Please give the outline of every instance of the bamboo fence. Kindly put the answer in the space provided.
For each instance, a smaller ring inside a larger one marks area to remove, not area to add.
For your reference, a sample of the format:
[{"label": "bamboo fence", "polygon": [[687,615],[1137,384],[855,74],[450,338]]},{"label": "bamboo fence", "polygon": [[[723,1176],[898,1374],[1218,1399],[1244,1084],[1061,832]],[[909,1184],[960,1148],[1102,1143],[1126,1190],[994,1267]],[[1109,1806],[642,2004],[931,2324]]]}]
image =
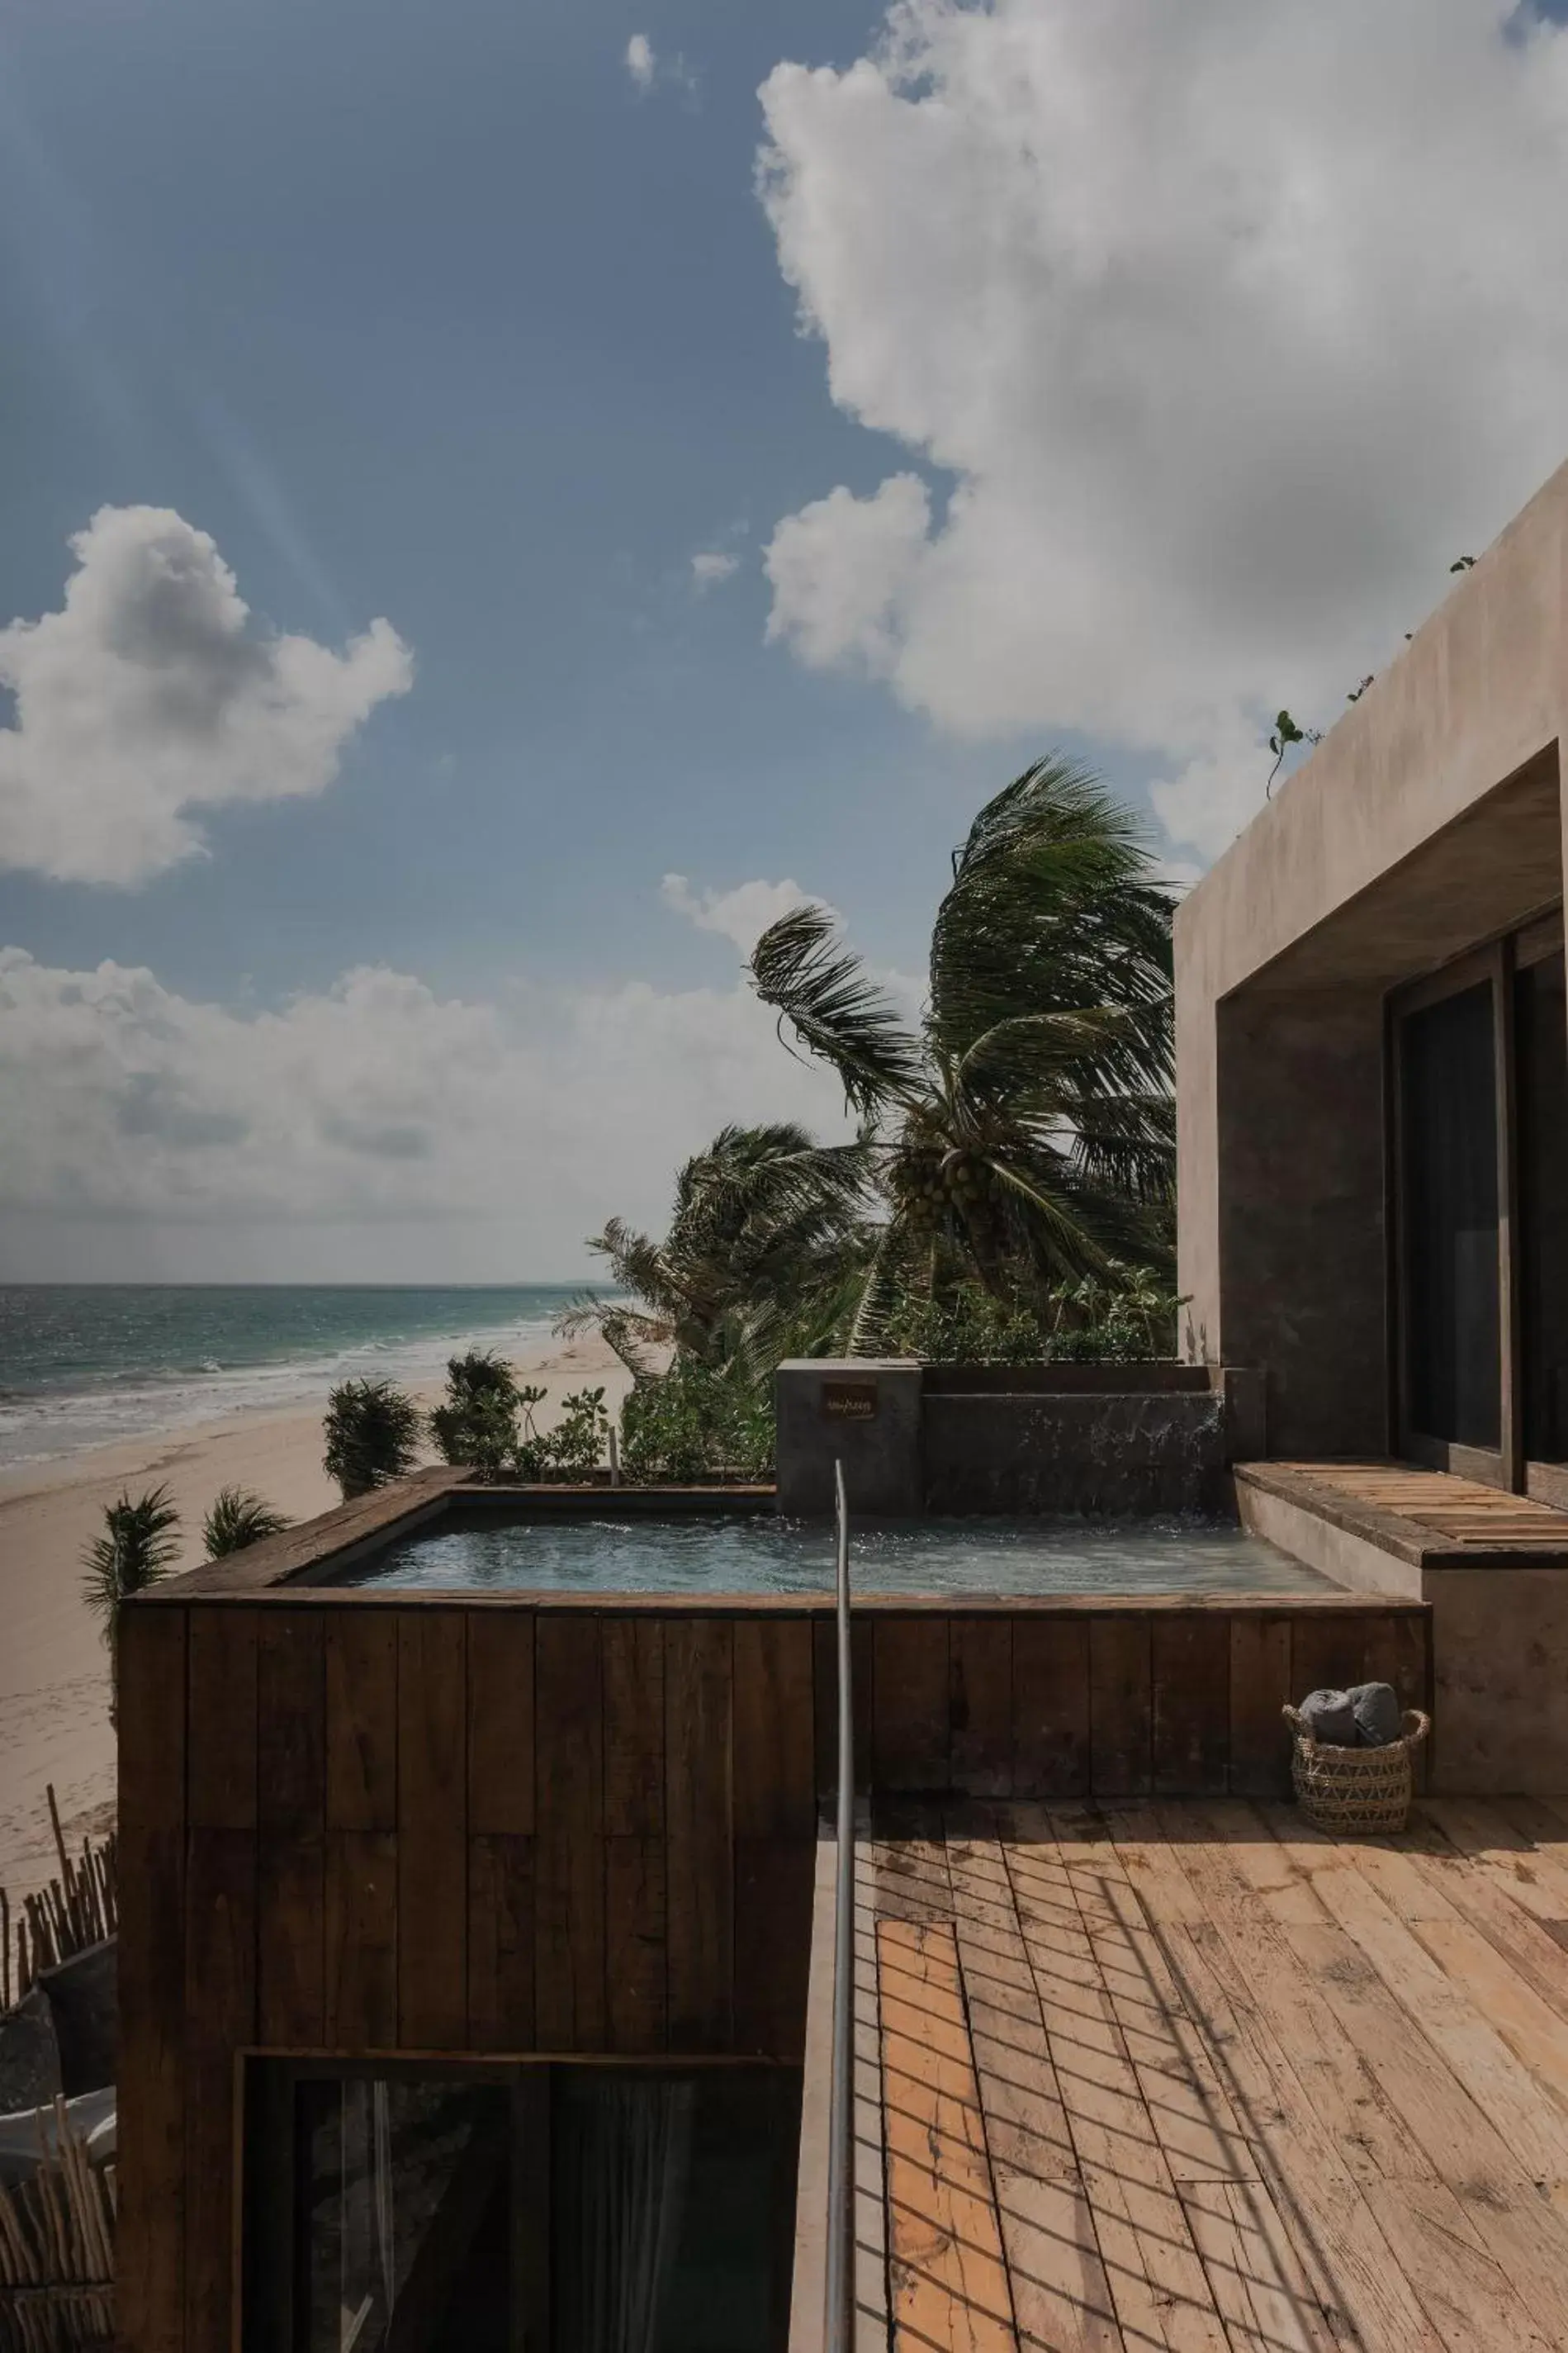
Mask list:
[{"label": "bamboo fence", "polygon": [[[108,2343],[113,2337],[115,2168],[94,2168],[68,2121],[64,2099],[55,2100],[54,2149],[46,2137],[47,2110],[37,2115],[40,2165],[22,2184],[0,2188],[0,2353],[67,2353]],[[15,1916],[9,1898],[0,1887],[0,2014],[23,2000],[40,1974],[117,1932],[116,1839],[85,1840],[77,1856],[68,1850],[52,1785],[47,1799],[59,1870],[44,1889],[24,1898]]]},{"label": "bamboo fence", "polygon": [[67,1849],[53,1786],[47,1786],[47,1799],[59,1870],[42,1891],[26,1896],[13,1923],[12,1905],[4,1888],[0,1888],[0,2013],[23,2000],[38,1975],[87,1947],[115,1934],[117,1922],[115,1834],[98,1841],[84,1839],[79,1857]]},{"label": "bamboo fence", "polygon": [[76,2348],[108,2343],[113,2334],[114,2167],[92,2168],[82,2142],[70,2128],[63,2098],[55,2100],[54,2148],[47,2144],[45,2113],[37,2116],[41,2163],[29,2179],[10,2188],[0,2184],[0,2353],[76,2353]]}]

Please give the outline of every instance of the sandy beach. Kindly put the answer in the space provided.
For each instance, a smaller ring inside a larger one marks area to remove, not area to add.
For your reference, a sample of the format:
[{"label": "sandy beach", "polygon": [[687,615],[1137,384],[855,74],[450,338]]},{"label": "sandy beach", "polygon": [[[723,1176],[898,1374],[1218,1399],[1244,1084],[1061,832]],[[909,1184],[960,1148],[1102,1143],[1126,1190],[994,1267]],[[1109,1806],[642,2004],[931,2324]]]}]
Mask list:
[{"label": "sandy beach", "polygon": [[[318,1399],[279,1411],[249,1411],[18,1469],[0,1477],[0,1883],[15,1899],[49,1877],[54,1856],[45,1792],[52,1781],[68,1836],[100,1831],[113,1820],[114,1740],[110,1720],[108,1662],[99,1626],[81,1600],[80,1555],[120,1492],[168,1482],[183,1518],[182,1567],[202,1558],[201,1522],[216,1492],[226,1484],[252,1488],[297,1522],[329,1510],[341,1499],[320,1465],[326,1384]],[[630,1384],[622,1366],[600,1341],[590,1338],[552,1344],[515,1358],[516,1367],[550,1389],[552,1404],[588,1377],[604,1385],[612,1405]],[[422,1402],[432,1402],[438,1391],[420,1392]]]}]

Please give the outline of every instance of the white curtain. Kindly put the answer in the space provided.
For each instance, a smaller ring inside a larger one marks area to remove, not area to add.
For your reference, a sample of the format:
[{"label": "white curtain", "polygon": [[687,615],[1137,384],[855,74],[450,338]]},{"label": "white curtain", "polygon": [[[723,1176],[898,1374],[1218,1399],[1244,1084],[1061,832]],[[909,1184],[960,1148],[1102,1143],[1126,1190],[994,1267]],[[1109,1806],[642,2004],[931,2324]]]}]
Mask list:
[{"label": "white curtain", "polygon": [[558,2238],[558,2308],[564,2330],[560,2353],[656,2353],[663,2303],[683,2216],[690,2149],[694,2086],[658,2080],[593,2079],[590,2075],[568,2084],[562,2105],[557,2187],[564,2209]]}]

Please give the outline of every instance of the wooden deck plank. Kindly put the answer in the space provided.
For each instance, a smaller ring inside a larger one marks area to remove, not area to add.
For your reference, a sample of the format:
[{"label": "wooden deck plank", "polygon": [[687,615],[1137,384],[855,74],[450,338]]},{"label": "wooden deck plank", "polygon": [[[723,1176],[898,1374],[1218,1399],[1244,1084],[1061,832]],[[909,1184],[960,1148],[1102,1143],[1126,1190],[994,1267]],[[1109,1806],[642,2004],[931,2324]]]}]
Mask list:
[{"label": "wooden deck plank", "polygon": [[895,2347],[910,2353],[939,2346],[948,2353],[1016,2353],[1018,2339],[964,2011],[954,1930],[949,1924],[878,1919],[876,1932],[886,2126],[890,2301]]},{"label": "wooden deck plank", "polygon": [[1426,1801],[1425,1811],[1458,1852],[1477,1865],[1520,1908],[1568,1939],[1568,1870],[1563,1869],[1530,1838],[1514,1829],[1495,1805],[1480,1800],[1445,1799]]},{"label": "wooden deck plank", "polygon": [[1019,1809],[1005,1852],[1066,2112],[1118,2319],[1130,2344],[1169,2348],[1173,2353],[1226,2353],[1227,2336],[1096,1952],[1090,1924],[1102,1912],[1111,1919],[1094,1885],[1078,1883],[1048,1817],[1049,1836],[1026,1837],[1039,1810]]},{"label": "wooden deck plank", "polygon": [[[1281,1928],[1251,1890],[1229,1850],[1194,1809],[1159,1808],[1159,1819],[1261,2020],[1302,2085],[1312,2111],[1335,2120],[1335,2137],[1349,2170],[1360,2180],[1408,2178],[1435,2179],[1435,2168],[1408,2136],[1363,2058],[1315,1983],[1303,1971]],[[1274,1860],[1282,1891],[1289,1882],[1288,1866],[1259,1822],[1259,1861]]]},{"label": "wooden deck plank", "polygon": [[1310,2307],[1333,2344],[1357,2348],[1357,2353],[1434,2353],[1438,2344],[1346,2159],[1339,2116],[1325,2122],[1268,2023],[1251,1980],[1238,1964],[1211,1916],[1211,1906],[1185,1873],[1179,1855],[1152,1815],[1131,1810],[1112,1817],[1113,1834],[1192,2014],[1198,2021],[1232,2105],[1251,2133],[1275,2191],[1275,2201],[1306,2274]]},{"label": "wooden deck plank", "polygon": [[[1289,1859],[1310,1881],[1330,1915],[1348,1931],[1537,2181],[1550,2181],[1555,2198],[1568,2179],[1568,2036],[1562,2020],[1521,1980],[1487,1939],[1449,1905],[1445,1917],[1436,1898],[1407,1897],[1417,1915],[1408,1919],[1398,1897],[1405,1881],[1380,1865],[1410,1863],[1397,1853],[1371,1856],[1313,1831],[1293,1807],[1259,1809]],[[1543,2086],[1555,2094],[1555,2100],[1542,2100]]]},{"label": "wooden deck plank", "polygon": [[[1481,2304],[1507,2285],[1553,2342],[1568,2341],[1568,2232],[1548,2200],[1552,2182],[1533,2179],[1467,2084],[1453,2073],[1450,2054],[1436,2049],[1405,1999],[1392,1990],[1347,1928],[1336,1924],[1308,1882],[1294,1874],[1300,1894],[1320,1905],[1320,1923],[1309,1923],[1281,1905],[1274,1864],[1258,1842],[1247,1809],[1216,1806],[1211,1813],[1240,1874],[1253,1886],[1296,1960],[1300,1974],[1318,1990],[1451,2198],[1385,2196],[1380,2187],[1371,2200],[1387,2232],[1395,2224],[1412,2255],[1405,2263],[1439,2330],[1446,2323],[1428,2289],[1428,2280],[1440,2283],[1457,2297],[1467,2281]],[[1489,2257],[1499,2274],[1495,2282],[1467,2257],[1452,2276],[1458,2217],[1472,2249]],[[1480,2072],[1475,2035],[1450,2026],[1448,2040],[1465,2050],[1468,2073]],[[1486,2054],[1493,2084],[1506,2052],[1494,2037]]]},{"label": "wooden deck plank", "polygon": [[953,1891],[955,1933],[985,2135],[1020,2345],[1058,2353],[1124,2353],[1125,2344],[1100,2252],[1089,2196],[1082,2181],[998,1835],[998,1817],[987,1808],[949,1813],[946,1848]]},{"label": "wooden deck plank", "polygon": [[1370,1846],[1322,1838],[1283,1806],[1129,1800],[1108,1807],[974,1799],[879,1826],[860,1871],[877,1921],[894,2334],[900,2348],[1018,2346],[1034,2353],[1478,2353],[1493,2346],[1568,2348],[1568,1956],[1546,1929],[1558,1872],[1568,1875],[1568,1817],[1514,1806],[1453,1810],[1445,1829],[1418,1817],[1406,1839]]},{"label": "wooden deck plank", "polygon": [[1258,2179],[1258,2156],[1215,2072],[1206,2046],[1147,1919],[1102,1816],[1056,1809],[1051,1818],[1080,1903],[1095,1958],[1173,2179]]}]

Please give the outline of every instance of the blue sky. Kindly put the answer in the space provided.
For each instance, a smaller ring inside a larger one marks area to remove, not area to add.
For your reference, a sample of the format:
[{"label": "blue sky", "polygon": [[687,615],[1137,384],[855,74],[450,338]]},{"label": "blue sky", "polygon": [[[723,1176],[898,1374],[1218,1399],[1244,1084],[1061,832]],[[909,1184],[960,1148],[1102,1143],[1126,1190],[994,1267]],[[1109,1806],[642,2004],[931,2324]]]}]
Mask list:
[{"label": "blue sky", "polygon": [[[0,1275],[554,1277],[583,1266],[582,1236],[616,1208],[656,1223],[677,1161],[728,1117],[837,1118],[832,1088],[784,1058],[737,976],[750,923],[797,888],[831,900],[892,987],[912,990],[949,851],[982,799],[1049,744],[1083,750],[1144,809],[1173,872],[1197,873],[1259,805],[1275,708],[1322,727],[1448,589],[1451,557],[1482,548],[1568,451],[1568,52],[1547,17],[1475,0],[1261,0],[1240,19],[1228,0],[908,2],[896,19],[847,5],[496,5],[496,0],[13,0],[0,28]],[[251,619],[224,659],[251,748],[220,789],[200,768],[236,713],[198,743],[156,686],[144,554],[153,543],[222,607],[226,565]]]},{"label": "blue sky", "polygon": [[[137,9],[49,3],[9,13],[5,310],[25,356],[6,395],[7,491],[0,612],[33,616],[58,604],[68,536],[103,502],[169,505],[215,537],[258,615],[333,643],[384,613],[415,650],[416,690],[374,718],[320,800],[226,813],[209,827],[214,853],[129,892],[0,879],[0,934],[55,963],[151,963],[172,987],[229,997],[244,978],[261,997],[328,983],[345,965],[391,956],[444,987],[472,988],[520,958],[559,977],[711,973],[716,944],[671,920],[658,893],[668,868],[723,886],[765,872],[852,900],[869,952],[910,958],[952,838],[1012,754],[952,745],[858,682],[811,676],[762,639],[768,605],[757,554],[774,519],[832,482],[874,487],[887,454],[825,397],[821,349],[801,338],[751,180],[761,121],[754,91],[781,52],[773,12],[711,4],[661,14],[606,7],[190,2]],[[816,61],[850,60],[875,23],[860,9],[792,9],[788,46]],[[623,57],[642,26],[700,79],[637,95]],[[694,596],[690,555],[712,546],[742,559],[723,590]]]}]

